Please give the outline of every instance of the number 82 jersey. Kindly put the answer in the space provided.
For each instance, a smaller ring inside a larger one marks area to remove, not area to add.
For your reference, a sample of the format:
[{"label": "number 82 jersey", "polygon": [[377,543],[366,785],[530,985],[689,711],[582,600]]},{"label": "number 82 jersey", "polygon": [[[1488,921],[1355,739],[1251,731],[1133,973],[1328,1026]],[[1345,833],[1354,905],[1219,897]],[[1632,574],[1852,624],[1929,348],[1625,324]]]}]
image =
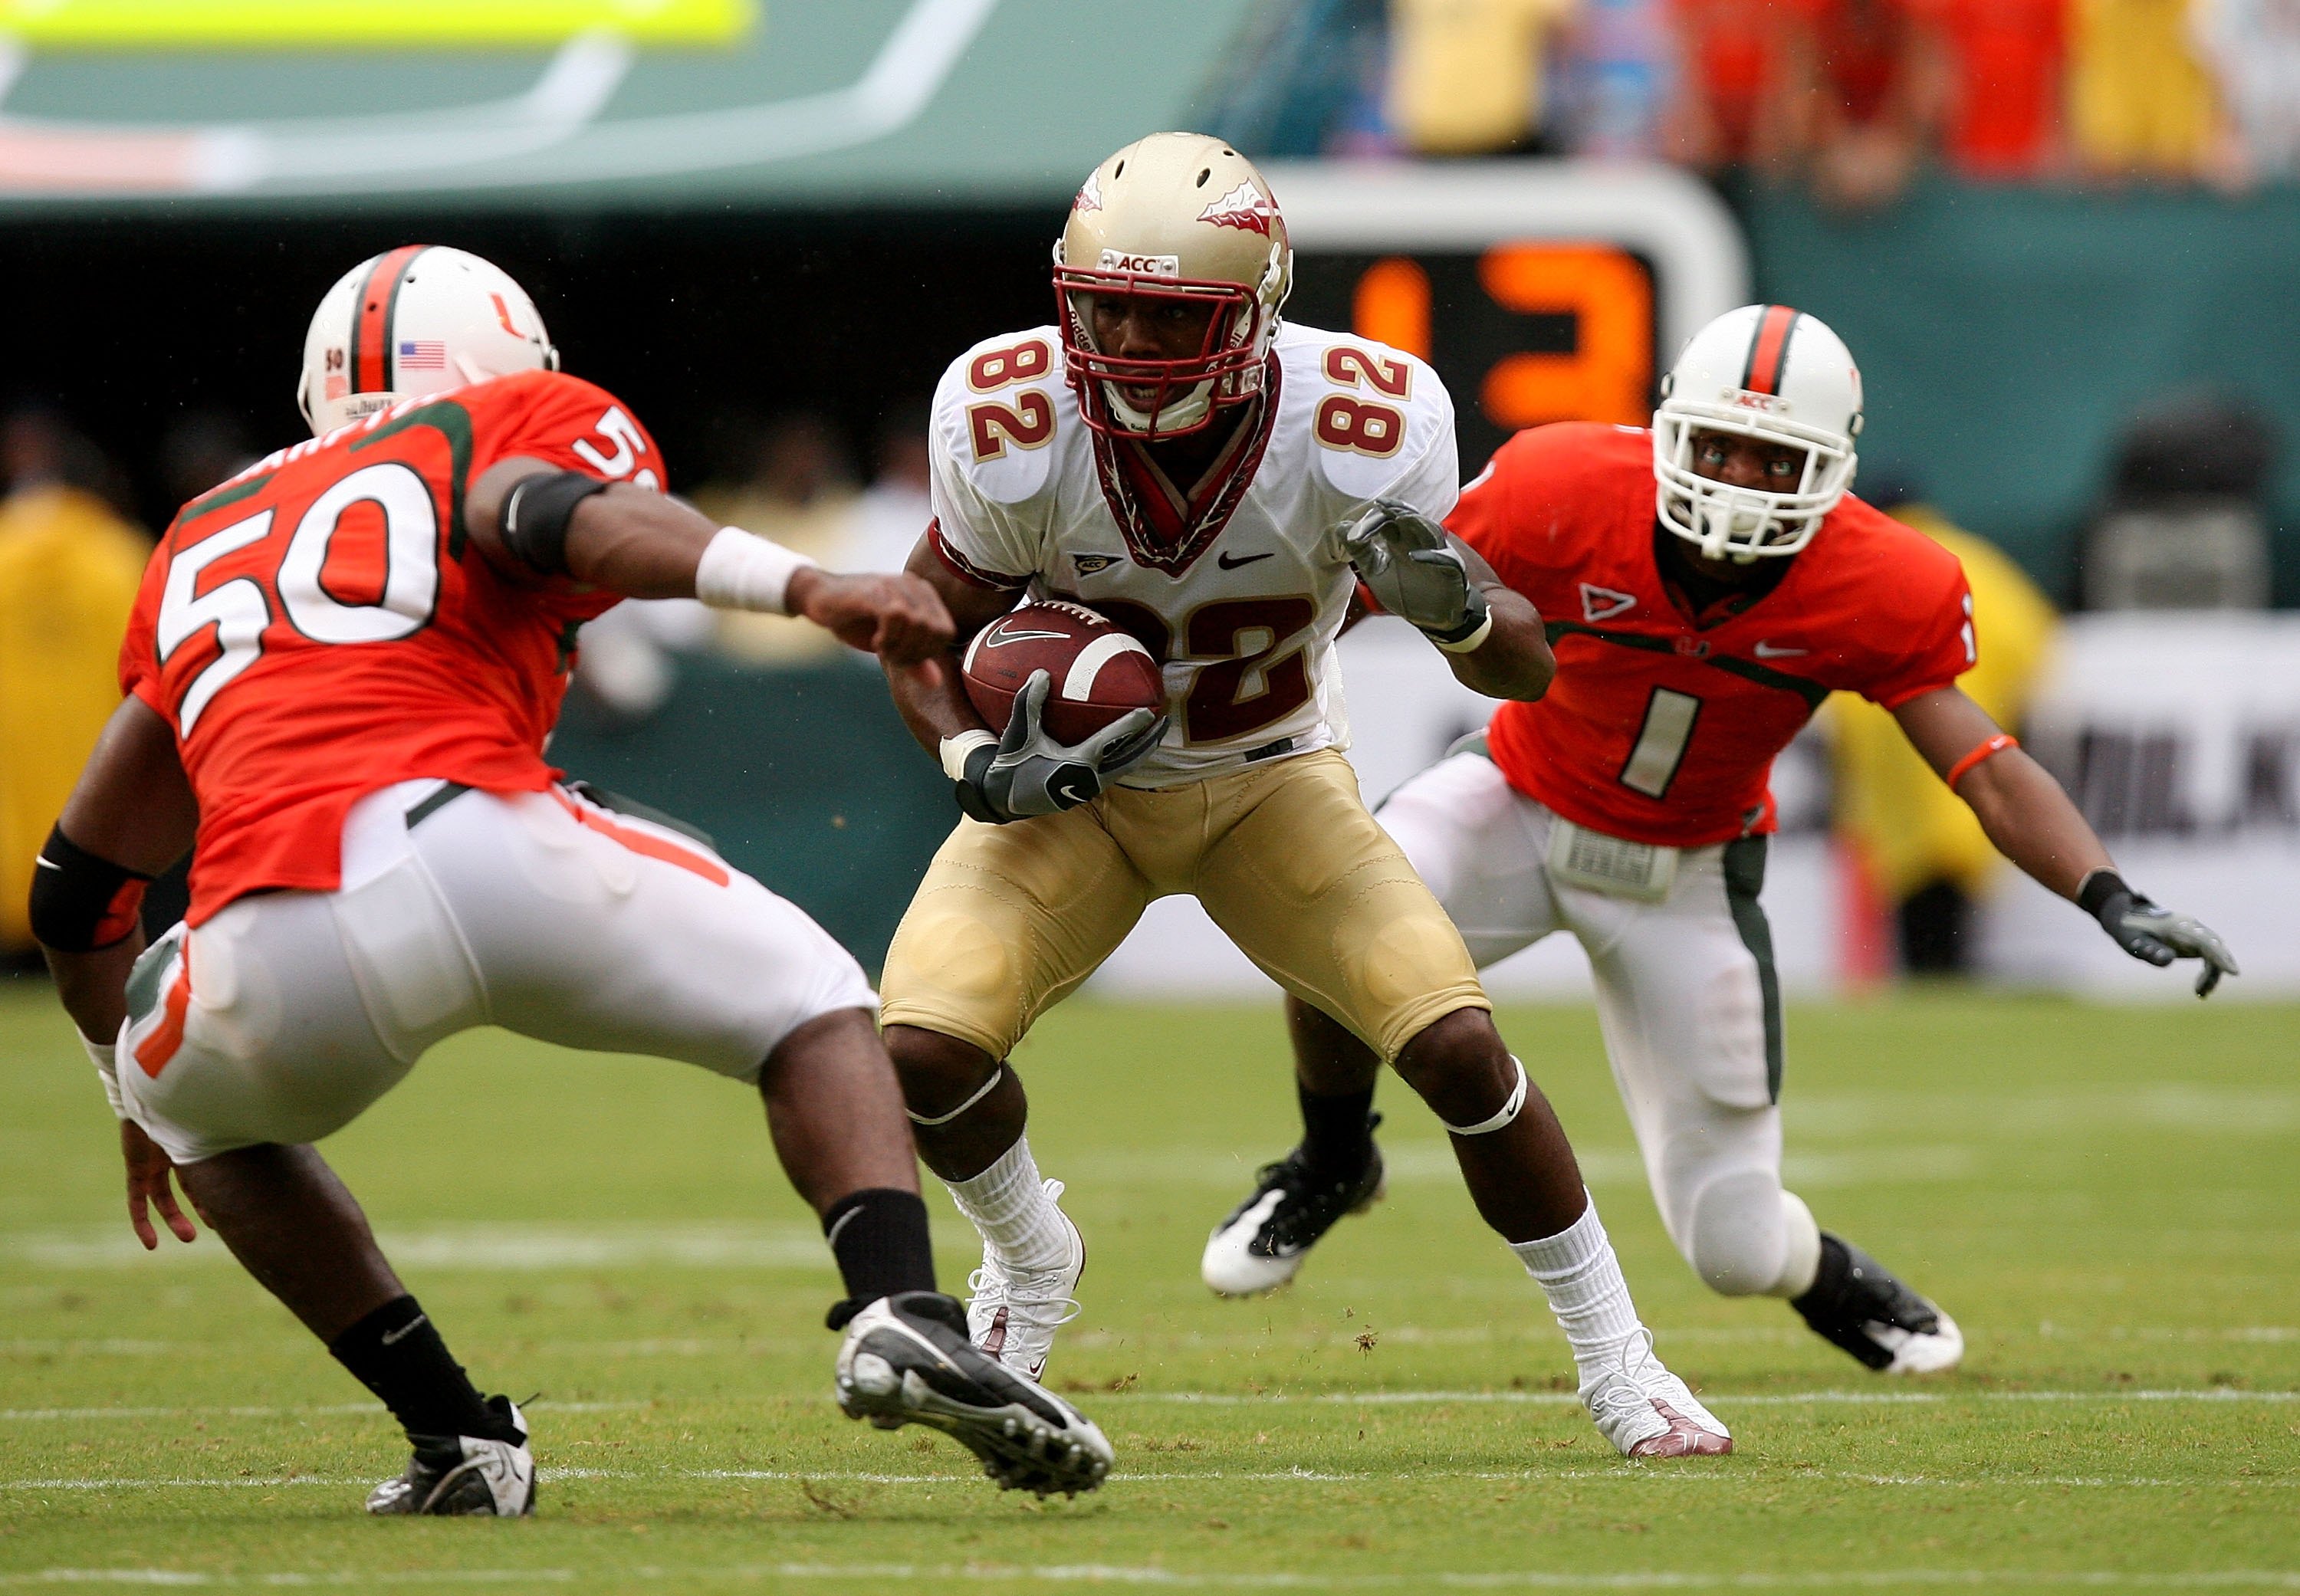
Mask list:
[{"label": "number 82 jersey", "polygon": [[1064,375],[1058,329],[1047,327],[979,344],[948,368],[937,394],[931,432],[934,550],[966,582],[1020,595],[1067,598],[1094,608],[1138,637],[1162,664],[1171,725],[1162,745],[1121,778],[1127,786],[1171,787],[1271,759],[1347,744],[1347,719],[1333,647],[1356,584],[1336,533],[1369,500],[1393,497],[1439,520],[1453,508],[1459,486],[1451,400],[1433,370],[1414,357],[1377,343],[1290,325],[1279,332],[1265,370],[1262,403],[1197,485],[1173,485],[1138,445],[1101,436],[1085,425]]},{"label": "number 82 jersey", "polygon": [[505,578],[469,541],[462,516],[471,485],[498,460],[524,456],[608,479],[660,489],[663,469],[652,438],[609,394],[574,377],[537,370],[422,397],[271,455],[180,510],[153,554],[122,644],[121,685],[170,722],[201,810],[188,920],[196,927],[239,895],[266,888],[331,890],[339,885],[341,825],[361,795],[403,780],[434,777],[490,791],[541,791],[554,778],[542,754],[563,696],[577,627],[617,603],[619,594]]}]

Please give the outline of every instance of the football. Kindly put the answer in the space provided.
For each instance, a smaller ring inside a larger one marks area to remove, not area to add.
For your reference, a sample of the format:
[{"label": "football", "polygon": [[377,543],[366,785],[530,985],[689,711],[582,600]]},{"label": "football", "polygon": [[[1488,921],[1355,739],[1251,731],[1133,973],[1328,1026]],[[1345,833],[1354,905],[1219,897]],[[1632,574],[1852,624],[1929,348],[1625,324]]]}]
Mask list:
[{"label": "football", "polygon": [[1004,733],[1016,696],[1036,671],[1046,670],[1053,677],[1043,723],[1047,735],[1066,744],[1076,744],[1136,709],[1163,707],[1164,689],[1161,668],[1140,642],[1094,610],[1061,600],[1022,604],[978,633],[963,656],[963,673],[970,701],[993,731]]}]

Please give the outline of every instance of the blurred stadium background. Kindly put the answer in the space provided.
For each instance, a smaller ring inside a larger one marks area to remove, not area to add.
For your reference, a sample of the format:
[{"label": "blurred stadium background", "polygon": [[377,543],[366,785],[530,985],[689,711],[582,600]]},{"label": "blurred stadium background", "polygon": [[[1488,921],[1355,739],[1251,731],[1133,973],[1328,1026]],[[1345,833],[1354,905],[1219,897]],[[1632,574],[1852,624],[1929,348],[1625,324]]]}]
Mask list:
[{"label": "blurred stadium background", "polygon": [[[21,907],[29,860],[113,697],[109,661],[147,540],[181,500],[304,431],[289,398],[309,307],[350,262],[412,237],[476,249],[530,286],[569,363],[641,409],[670,454],[674,488],[837,564],[897,564],[925,523],[921,418],[940,367],[974,338],[1046,318],[1046,250],[1075,183],[1108,149],[1157,127],[1204,127],[1266,162],[1302,254],[1293,313],[1426,352],[1457,395],[1466,471],[1514,427],[1571,417],[1642,422],[1675,345],[1708,315],[1758,296],[1796,303],[1845,334],[1869,381],[1860,491],[1951,541],[1975,571],[1984,661],[1975,689],[2064,779],[2136,880],[2220,927],[2246,964],[2236,998],[2300,992],[2300,21],[2272,0],[419,0],[318,6],[285,0],[0,0],[0,300],[14,311],[0,385],[0,945],[29,970]],[[820,653],[788,622],[629,605],[595,626],[557,757],[572,770],[684,813],[875,960],[950,810],[862,662]],[[2122,996],[2182,996],[2184,977],[2145,970],[2005,869],[1879,722],[1832,711],[1781,765],[1785,835],[1769,892],[1787,981],[1823,994],[1915,971]],[[1377,796],[1479,718],[1434,658],[1375,625],[1347,644],[1361,770]],[[1149,999],[1253,994],[1262,979],[1170,902],[1101,977],[1102,990]],[[1580,954],[1559,938],[1496,973],[1496,987],[1530,996],[1577,989]]]}]

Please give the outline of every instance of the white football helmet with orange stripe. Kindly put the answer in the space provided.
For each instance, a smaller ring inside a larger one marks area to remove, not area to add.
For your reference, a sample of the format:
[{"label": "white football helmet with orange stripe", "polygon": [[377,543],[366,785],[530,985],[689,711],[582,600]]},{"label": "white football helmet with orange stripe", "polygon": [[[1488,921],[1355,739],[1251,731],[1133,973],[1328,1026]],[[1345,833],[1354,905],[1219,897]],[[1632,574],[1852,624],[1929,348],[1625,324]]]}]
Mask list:
[{"label": "white football helmet with orange stripe", "polygon": [[316,436],[387,407],[398,401],[525,370],[557,370],[558,357],[532,301],[516,281],[496,265],[466,252],[446,246],[404,245],[363,262],[339,279],[322,300],[308,329],[297,395],[298,406]]},{"label": "white football helmet with orange stripe", "polygon": [[[1862,387],[1857,367],[1844,342],[1823,322],[1785,305],[1749,305],[1718,317],[1693,337],[1664,378],[1652,428],[1658,517],[1663,525],[1712,558],[1792,555],[1804,547],[1850,486],[1855,469],[1855,444],[1862,425]],[[1695,471],[1695,436],[1702,431],[1730,433],[1801,449],[1806,460],[1796,489],[1779,491],[1727,485]]]}]

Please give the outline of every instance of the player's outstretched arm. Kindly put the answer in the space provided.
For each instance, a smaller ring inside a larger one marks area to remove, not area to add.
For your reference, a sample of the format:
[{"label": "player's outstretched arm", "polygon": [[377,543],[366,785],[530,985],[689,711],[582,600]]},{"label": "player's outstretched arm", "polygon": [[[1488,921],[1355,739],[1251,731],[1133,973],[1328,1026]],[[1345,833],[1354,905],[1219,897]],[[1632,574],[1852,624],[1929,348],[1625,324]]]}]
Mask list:
[{"label": "player's outstretched arm", "polygon": [[499,461],[475,483],[464,515],[471,536],[497,569],[546,578],[560,576],[636,598],[696,597],[716,607],[802,616],[825,628],[851,646],[878,654],[892,667],[938,669],[953,636],[951,616],[932,587],[907,575],[838,575],[766,539],[714,523],[681,500],[627,484],[610,484],[530,458]]},{"label": "player's outstretched arm", "polygon": [[2025,873],[2094,916],[2128,954],[2162,967],[2188,956],[2204,960],[2196,988],[2200,997],[2210,993],[2222,976],[2238,971],[2222,939],[2192,917],[2162,909],[2124,884],[2104,845],[2055,779],[1959,688],[1950,686],[1922,694],[1893,711],[1910,742],[1973,811],[1994,845]]},{"label": "player's outstretched arm", "polygon": [[1374,500],[1339,529],[1342,549],[1379,607],[1412,623],[1445,653],[1458,681],[1489,696],[1523,700],[1540,698],[1555,671],[1540,617],[1530,601],[1506,586],[1475,551],[1421,512],[1398,501]]}]

